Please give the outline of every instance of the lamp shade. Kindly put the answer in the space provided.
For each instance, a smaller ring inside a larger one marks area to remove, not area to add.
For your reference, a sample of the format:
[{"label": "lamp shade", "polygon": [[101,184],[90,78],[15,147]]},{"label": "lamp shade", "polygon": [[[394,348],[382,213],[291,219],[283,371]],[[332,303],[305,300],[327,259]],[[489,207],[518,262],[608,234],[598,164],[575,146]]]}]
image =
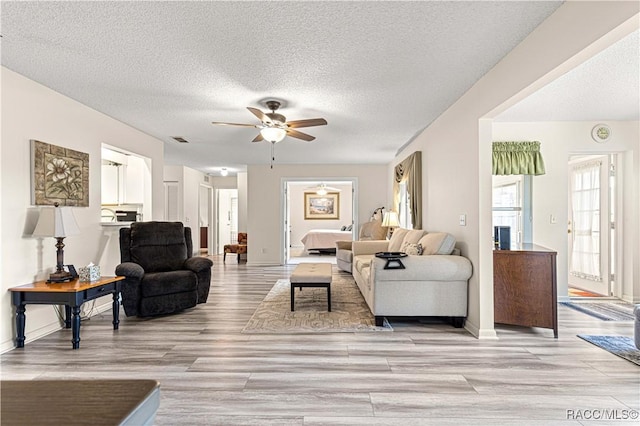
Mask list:
[{"label": "lamp shade", "polygon": [[394,211],[389,211],[385,213],[384,214],[382,225],[384,227],[389,227],[391,228],[400,226],[398,215],[398,213]]},{"label": "lamp shade", "polygon": [[285,138],[286,134],[286,130],[278,127],[266,127],[262,129],[261,128],[260,132],[263,138],[269,142],[276,143],[281,141]]},{"label": "lamp shade", "polygon": [[80,232],[72,211],[69,207],[45,207],[41,209],[38,221],[32,235],[34,236],[55,237],[65,237],[79,234]]}]

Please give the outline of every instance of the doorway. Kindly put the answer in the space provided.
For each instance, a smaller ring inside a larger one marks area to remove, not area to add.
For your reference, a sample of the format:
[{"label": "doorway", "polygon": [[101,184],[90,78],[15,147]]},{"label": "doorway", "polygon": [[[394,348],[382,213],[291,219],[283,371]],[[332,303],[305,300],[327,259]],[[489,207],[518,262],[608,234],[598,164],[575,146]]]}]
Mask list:
[{"label": "doorway", "polygon": [[[284,264],[296,264],[305,262],[336,263],[335,252],[335,240],[352,240],[357,233],[357,178],[345,178],[333,177],[331,178],[283,178],[283,192],[282,197],[283,203],[282,228],[282,256]],[[333,214],[319,214],[317,217],[306,208],[306,203],[326,196],[332,204]],[[321,191],[323,186],[327,188],[328,192],[325,196]],[[312,243],[320,243],[323,247],[317,247]]]},{"label": "doorway", "polygon": [[212,187],[201,184],[199,190],[199,221],[200,243],[200,254],[213,254],[214,250],[212,242],[212,235],[213,227],[211,226],[212,222],[213,189]]},{"label": "doorway", "polygon": [[238,189],[217,189],[217,243],[216,254],[223,254],[224,245],[237,243],[238,223]]},{"label": "doorway", "polygon": [[568,275],[569,297],[604,297],[615,296],[616,223],[616,174],[615,167],[616,157],[614,153],[605,155],[592,155],[572,156],[569,161],[568,250]]}]

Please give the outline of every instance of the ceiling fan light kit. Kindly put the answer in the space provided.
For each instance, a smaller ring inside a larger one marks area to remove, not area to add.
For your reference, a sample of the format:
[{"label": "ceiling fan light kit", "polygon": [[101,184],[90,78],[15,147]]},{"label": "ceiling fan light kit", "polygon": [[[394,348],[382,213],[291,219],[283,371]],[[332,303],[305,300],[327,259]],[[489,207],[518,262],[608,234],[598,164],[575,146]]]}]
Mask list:
[{"label": "ceiling fan light kit", "polygon": [[328,191],[335,192],[341,192],[341,189],[328,186],[324,183],[321,183],[316,186],[309,187],[310,190],[315,191],[315,194],[323,196],[330,192]]},{"label": "ceiling fan light kit", "polygon": [[285,138],[286,134],[286,130],[278,127],[266,127],[260,130],[260,134],[262,135],[263,139],[269,142],[276,143],[281,141]]}]

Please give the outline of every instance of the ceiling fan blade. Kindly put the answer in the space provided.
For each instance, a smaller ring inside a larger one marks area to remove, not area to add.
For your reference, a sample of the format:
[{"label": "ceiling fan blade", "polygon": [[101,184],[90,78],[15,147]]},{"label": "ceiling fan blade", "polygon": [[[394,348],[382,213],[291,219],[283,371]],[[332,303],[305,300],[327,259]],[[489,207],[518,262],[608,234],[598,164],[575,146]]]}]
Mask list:
[{"label": "ceiling fan blade", "polygon": [[264,140],[264,139],[261,133],[257,133],[259,134],[251,141],[254,142],[259,142]]},{"label": "ceiling fan blade", "polygon": [[273,123],[271,119],[271,118],[266,115],[260,110],[256,108],[251,107],[247,107],[247,109],[251,112],[259,119],[264,123],[268,125],[272,125]]},{"label": "ceiling fan blade", "polygon": [[317,126],[323,125],[327,125],[327,121],[322,118],[317,118],[313,119],[296,120],[287,122],[286,125],[291,128],[297,128]]},{"label": "ceiling fan blade", "polygon": [[292,129],[286,129],[286,132],[288,136],[299,139],[307,141],[312,141],[316,138],[315,137]]},{"label": "ceiling fan blade", "polygon": [[212,124],[217,125],[235,126],[250,127],[257,127],[256,125],[250,124],[237,123],[219,122],[212,122]]}]

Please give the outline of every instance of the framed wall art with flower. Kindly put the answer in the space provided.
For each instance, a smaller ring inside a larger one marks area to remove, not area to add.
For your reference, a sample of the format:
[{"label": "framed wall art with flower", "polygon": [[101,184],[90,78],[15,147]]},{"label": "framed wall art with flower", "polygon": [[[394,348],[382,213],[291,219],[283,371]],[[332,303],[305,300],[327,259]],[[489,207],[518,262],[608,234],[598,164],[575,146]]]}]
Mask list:
[{"label": "framed wall art with flower", "polygon": [[89,207],[89,154],[58,146],[35,140],[31,140],[32,162],[32,204],[37,205],[53,205],[57,203],[63,206]]}]

